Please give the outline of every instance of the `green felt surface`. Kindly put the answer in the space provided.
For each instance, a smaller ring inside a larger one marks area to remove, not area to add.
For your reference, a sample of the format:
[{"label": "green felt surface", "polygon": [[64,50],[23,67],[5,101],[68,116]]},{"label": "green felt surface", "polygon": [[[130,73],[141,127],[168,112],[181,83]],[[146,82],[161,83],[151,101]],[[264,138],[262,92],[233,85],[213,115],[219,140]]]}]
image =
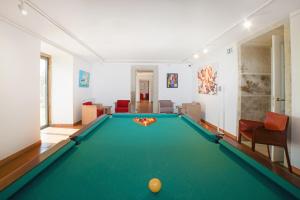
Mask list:
[{"label": "green felt surface", "polygon": [[227,149],[246,162],[258,171],[263,174],[274,182],[279,185],[283,188],[288,191],[292,194],[299,199],[300,199],[300,189],[290,183],[281,177],[275,174],[267,168],[259,163],[255,160],[237,149],[230,144],[226,141],[224,140],[220,140],[219,142],[221,146]]},{"label": "green felt surface", "polygon": [[[176,199],[293,199],[293,197],[260,173],[225,148],[207,139],[203,134],[193,127],[182,118],[176,117],[159,117],[157,122],[147,127],[140,126],[132,121],[132,117],[122,115],[109,118],[100,126],[94,128],[92,132],[82,140],[79,146],[74,147],[13,196],[12,199],[99,199],[103,200],[108,199],[131,199],[149,200],[154,199],[163,200]],[[154,177],[161,179],[163,185],[160,193],[152,194],[147,188],[148,181]]]},{"label": "green felt surface", "polygon": [[40,173],[44,170],[50,165],[63,155],[63,154],[69,150],[73,147],[74,147],[75,143],[74,141],[71,141],[69,142],[45,160],[40,164],[35,167],[27,173],[14,182],[8,187],[7,187],[2,191],[0,193],[0,199],[6,199],[9,197],[25,185],[31,180],[33,179]]}]

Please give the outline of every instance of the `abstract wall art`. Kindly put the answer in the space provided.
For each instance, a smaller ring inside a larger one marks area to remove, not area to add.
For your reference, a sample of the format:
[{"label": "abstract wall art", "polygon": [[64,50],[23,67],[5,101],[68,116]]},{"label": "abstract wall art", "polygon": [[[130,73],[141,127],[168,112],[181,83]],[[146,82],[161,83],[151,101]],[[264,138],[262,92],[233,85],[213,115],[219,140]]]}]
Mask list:
[{"label": "abstract wall art", "polygon": [[178,88],[178,74],[176,73],[167,73],[167,88]]},{"label": "abstract wall art", "polygon": [[197,73],[198,85],[198,92],[201,94],[216,95],[217,93],[217,69],[216,65],[205,65],[201,67]]}]

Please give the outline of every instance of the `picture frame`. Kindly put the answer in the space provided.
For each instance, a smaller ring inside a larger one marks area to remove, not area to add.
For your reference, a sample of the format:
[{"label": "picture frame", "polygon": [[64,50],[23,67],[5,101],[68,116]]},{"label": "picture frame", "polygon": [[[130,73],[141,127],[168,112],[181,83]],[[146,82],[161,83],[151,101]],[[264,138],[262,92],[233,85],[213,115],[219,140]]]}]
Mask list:
[{"label": "picture frame", "polygon": [[167,73],[167,88],[178,88],[178,73]]},{"label": "picture frame", "polygon": [[199,94],[212,95],[217,95],[218,87],[218,69],[217,64],[208,64],[210,65],[205,65],[200,68],[199,69],[197,73],[198,88],[198,92]]},{"label": "picture frame", "polygon": [[83,88],[87,88],[89,87],[90,73],[82,70],[79,70],[79,87]]}]

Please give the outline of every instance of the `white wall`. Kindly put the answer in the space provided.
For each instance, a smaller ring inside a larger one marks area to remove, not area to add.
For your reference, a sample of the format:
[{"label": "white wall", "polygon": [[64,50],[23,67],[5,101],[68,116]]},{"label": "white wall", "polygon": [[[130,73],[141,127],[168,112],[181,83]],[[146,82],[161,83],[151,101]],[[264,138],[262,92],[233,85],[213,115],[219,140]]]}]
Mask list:
[{"label": "white wall", "polygon": [[[161,64],[163,65],[159,65],[159,99],[162,100],[171,100],[177,105],[188,102],[192,102],[192,97],[193,95],[191,91],[193,90],[193,70],[186,64]],[[178,73],[178,88],[167,88],[167,73]]]},{"label": "white wall", "polygon": [[59,49],[45,43],[42,43],[41,48],[41,52],[51,55],[52,64],[51,73],[51,124],[73,124],[74,120],[73,119],[73,84],[74,86],[73,79],[73,56]]},{"label": "white wall", "polygon": [[[113,104],[116,100],[121,99],[130,99],[131,79],[131,66],[146,66],[150,64],[120,63],[107,63],[105,64],[97,64],[93,65],[92,80],[92,95],[96,100],[96,102],[102,103],[105,105],[110,105],[114,106]],[[184,102],[191,102],[192,98],[192,87],[193,79],[191,78],[192,74],[192,69],[187,66],[187,64],[161,64],[151,64],[151,66],[158,66],[158,76],[159,82],[158,99],[169,99],[173,101],[177,104],[180,104]],[[168,73],[178,73],[179,83],[179,88],[167,88],[166,77]]]},{"label": "white wall", "polygon": [[75,123],[81,120],[81,106],[83,101],[88,100],[92,98],[92,89],[91,85],[87,88],[85,88],[79,87],[79,70],[84,70],[82,71],[90,72],[90,75],[93,76],[91,68],[93,66],[87,62],[79,58],[75,57],[74,58],[73,78],[73,123]]},{"label": "white wall", "polygon": [[[202,118],[211,123],[223,129],[232,134],[237,135],[237,129],[238,95],[238,53],[237,46],[234,44],[227,47],[222,48],[218,51],[214,52],[210,52],[207,56],[200,61],[193,64],[193,77],[194,75],[193,82],[194,92],[193,100],[201,103],[202,113]],[[217,95],[209,95],[199,94],[197,90],[197,72],[202,65],[213,64],[218,67],[218,85],[222,87],[222,92],[218,91]],[[227,54],[226,48],[232,48],[233,50],[232,54]],[[223,119],[225,120],[223,124]]]},{"label": "white wall", "polygon": [[124,64],[116,63],[114,64],[94,64],[92,69],[93,69],[91,78],[92,94],[93,98],[95,98],[95,102],[100,103],[107,105],[113,106],[112,112],[114,110],[114,102],[119,99],[130,99],[130,95],[131,79],[130,75],[131,71],[130,72],[131,66],[128,64]]},{"label": "white wall", "polygon": [[40,139],[39,103],[39,73],[40,41],[4,23],[0,22],[0,104],[0,119],[1,123],[0,128],[0,160],[36,142]]},{"label": "white wall", "polygon": [[299,54],[300,50],[300,10],[290,17],[291,44],[291,53],[292,87],[292,126],[291,149],[291,160],[292,164],[298,168],[300,168],[300,102],[300,78],[299,80],[300,72],[300,58]]}]

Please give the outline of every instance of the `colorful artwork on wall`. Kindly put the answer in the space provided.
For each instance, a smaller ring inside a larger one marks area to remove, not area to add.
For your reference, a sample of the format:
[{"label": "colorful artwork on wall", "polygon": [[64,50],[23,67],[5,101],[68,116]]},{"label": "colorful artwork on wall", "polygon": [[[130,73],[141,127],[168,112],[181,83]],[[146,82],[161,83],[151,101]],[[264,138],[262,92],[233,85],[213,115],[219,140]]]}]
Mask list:
[{"label": "colorful artwork on wall", "polygon": [[201,94],[216,95],[217,93],[217,70],[216,65],[206,65],[202,67],[201,67],[198,72],[197,74],[198,76],[198,92]]},{"label": "colorful artwork on wall", "polygon": [[82,70],[79,70],[79,87],[89,88],[87,87],[89,87],[90,73]]},{"label": "colorful artwork on wall", "polygon": [[167,88],[178,88],[178,74],[176,73],[167,73]]}]

